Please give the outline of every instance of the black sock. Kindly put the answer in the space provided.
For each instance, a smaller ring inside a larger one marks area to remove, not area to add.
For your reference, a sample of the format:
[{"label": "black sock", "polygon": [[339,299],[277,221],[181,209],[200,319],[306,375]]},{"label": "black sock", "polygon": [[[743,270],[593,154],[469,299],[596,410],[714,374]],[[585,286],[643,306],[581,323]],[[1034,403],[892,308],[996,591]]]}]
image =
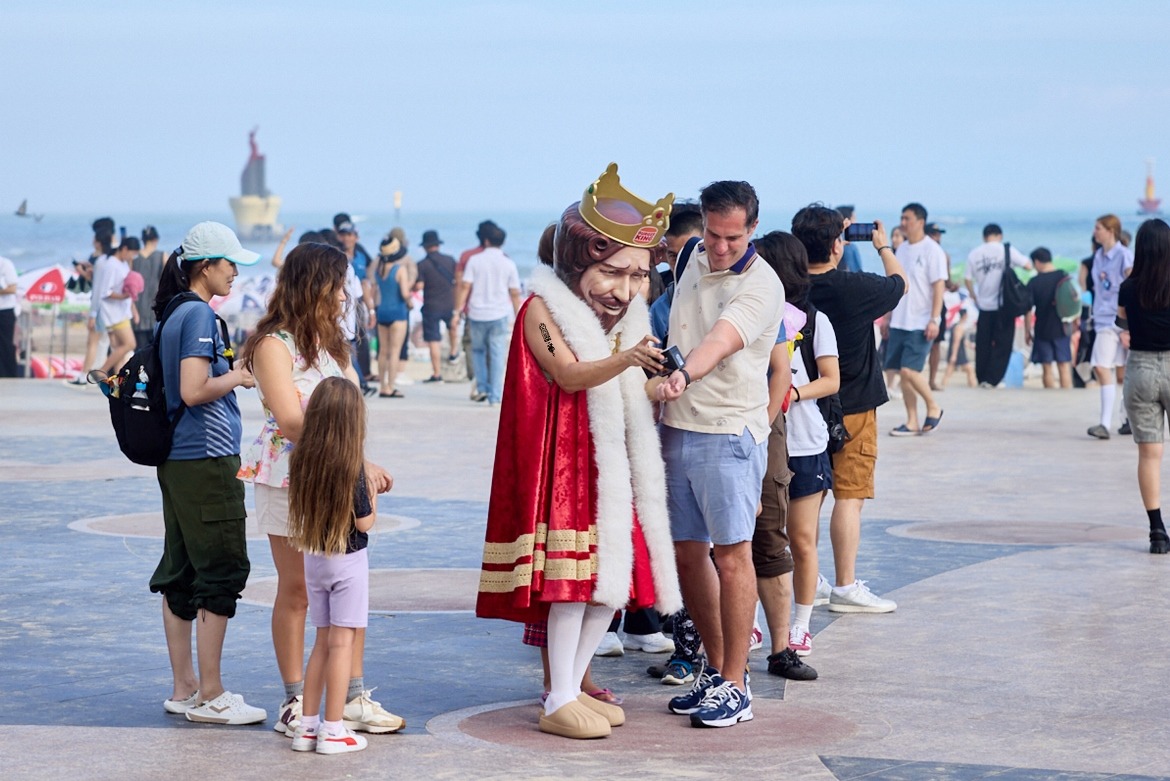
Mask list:
[{"label": "black sock", "polygon": [[1165,527],[1164,527],[1160,508],[1147,511],[1151,532],[1160,532],[1165,533]]}]

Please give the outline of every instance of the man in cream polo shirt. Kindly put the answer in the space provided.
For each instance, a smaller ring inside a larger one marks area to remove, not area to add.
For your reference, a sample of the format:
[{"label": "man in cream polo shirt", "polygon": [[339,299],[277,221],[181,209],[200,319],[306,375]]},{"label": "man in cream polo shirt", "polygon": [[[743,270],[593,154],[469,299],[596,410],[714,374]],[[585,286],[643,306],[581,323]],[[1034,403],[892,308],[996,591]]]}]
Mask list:
[{"label": "man in cream polo shirt", "polygon": [[[769,265],[758,258],[750,241],[758,223],[758,198],[747,182],[720,181],[702,190],[703,238],[679,280],[669,319],[670,340],[685,355],[685,368],[675,372],[654,391],[665,404],[661,429],[672,531],[684,601],[704,641],[708,664],[690,692],[670,700],[672,712],[691,715],[692,726],[723,727],[752,719],[751,698],[746,686],[745,671],[757,595],[751,548],[766,461],[769,430],[767,372],[782,316],[785,292]],[[712,542],[718,571],[708,555]]]}]

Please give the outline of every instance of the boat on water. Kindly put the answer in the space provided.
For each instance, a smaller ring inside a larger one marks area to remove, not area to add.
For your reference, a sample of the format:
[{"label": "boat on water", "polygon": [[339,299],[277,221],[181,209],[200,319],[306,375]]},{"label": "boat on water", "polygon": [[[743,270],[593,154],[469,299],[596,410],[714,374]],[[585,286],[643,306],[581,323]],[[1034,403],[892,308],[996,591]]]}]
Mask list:
[{"label": "boat on water", "polygon": [[255,138],[258,128],[254,128],[249,134],[250,155],[241,176],[241,196],[228,199],[236,224],[237,233],[242,240],[257,241],[271,240],[283,231],[283,227],[277,222],[282,199],[267,189],[265,179],[265,157],[259,151]]},{"label": "boat on water", "polygon": [[1154,158],[1147,159],[1147,173],[1144,198],[1139,199],[1139,215],[1147,216],[1150,215],[1157,215],[1161,213],[1160,207],[1161,199],[1156,198],[1155,194],[1154,175]]},{"label": "boat on water", "polygon": [[39,223],[42,219],[44,215],[42,214],[34,214],[28,211],[28,200],[24,198],[14,214],[19,217],[30,217],[34,219],[34,221]]}]

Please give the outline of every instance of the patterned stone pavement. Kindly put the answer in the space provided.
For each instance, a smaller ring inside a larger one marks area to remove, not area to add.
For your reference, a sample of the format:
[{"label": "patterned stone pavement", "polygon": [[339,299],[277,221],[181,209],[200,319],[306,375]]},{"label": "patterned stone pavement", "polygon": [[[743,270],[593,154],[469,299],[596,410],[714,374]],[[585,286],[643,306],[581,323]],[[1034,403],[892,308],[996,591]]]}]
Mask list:
[{"label": "patterned stone pavement", "polygon": [[[371,544],[372,602],[365,679],[385,705],[408,720],[403,734],[373,737],[365,753],[332,758],[298,755],[267,725],[242,729],[195,725],[162,712],[170,681],[157,597],[146,586],[161,549],[160,501],[152,470],[129,464],[117,450],[100,394],[51,383],[2,380],[0,386],[0,699],[3,779],[307,778],[509,778],[760,777],[827,779],[1037,779],[1170,778],[1170,745],[1163,739],[1170,707],[1164,611],[1170,602],[1170,559],[1145,554],[1144,517],[1135,487],[1136,448],[1124,437],[1101,443],[1084,435],[1096,408],[1096,393],[949,389],[939,397],[948,412],[939,431],[928,437],[880,440],[878,499],[866,507],[859,572],[875,591],[899,600],[898,612],[882,616],[814,613],[816,683],[786,683],[765,674],[764,650],[752,654],[755,721],[724,730],[694,730],[664,709],[672,690],[645,676],[645,667],[664,658],[637,652],[594,662],[594,678],[625,696],[629,723],[603,742],[572,743],[535,730],[541,680],[538,654],[519,643],[519,626],[473,618],[473,604],[497,420],[494,411],[467,401],[467,385],[409,386],[404,400],[371,400],[369,456],[396,475]],[[274,713],[281,692],[268,633],[274,571],[265,538],[248,541],[253,575],[225,643],[224,678],[229,688]],[[255,395],[241,393],[246,439],[260,428]],[[896,401],[880,412],[883,429],[901,423]],[[831,577],[826,506],[821,569]]]}]

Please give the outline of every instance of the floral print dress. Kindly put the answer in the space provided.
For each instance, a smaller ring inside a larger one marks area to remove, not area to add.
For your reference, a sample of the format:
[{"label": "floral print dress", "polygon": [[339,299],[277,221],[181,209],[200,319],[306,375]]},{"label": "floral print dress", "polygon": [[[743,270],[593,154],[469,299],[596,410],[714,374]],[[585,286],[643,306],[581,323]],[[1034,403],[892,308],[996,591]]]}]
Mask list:
[{"label": "floral print dress", "polygon": [[[265,399],[263,390],[257,385],[265,416],[265,421],[259,434],[241,460],[241,466],[236,477],[244,481],[284,489],[288,489],[289,459],[293,445],[282,433]],[[344,377],[344,370],[326,350],[318,353],[316,366],[311,366],[298,351],[293,336],[286,331],[278,331],[268,337],[278,339],[289,351],[293,360],[292,379],[303,411],[307,406],[311,395],[319,383],[327,377]]]}]

